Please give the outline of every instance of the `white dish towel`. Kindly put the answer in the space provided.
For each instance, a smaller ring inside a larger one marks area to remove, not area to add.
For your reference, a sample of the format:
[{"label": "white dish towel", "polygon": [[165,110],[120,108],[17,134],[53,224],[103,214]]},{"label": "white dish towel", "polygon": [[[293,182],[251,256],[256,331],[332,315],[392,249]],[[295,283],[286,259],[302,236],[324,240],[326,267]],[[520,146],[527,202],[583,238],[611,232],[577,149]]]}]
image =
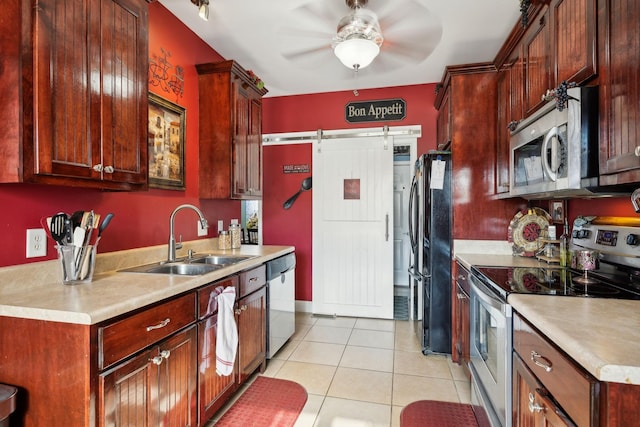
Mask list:
[{"label": "white dish towel", "polygon": [[229,285],[218,297],[218,320],[216,338],[216,374],[224,376],[230,376],[233,370],[238,344],[238,332],[234,314],[235,294],[235,287]]}]

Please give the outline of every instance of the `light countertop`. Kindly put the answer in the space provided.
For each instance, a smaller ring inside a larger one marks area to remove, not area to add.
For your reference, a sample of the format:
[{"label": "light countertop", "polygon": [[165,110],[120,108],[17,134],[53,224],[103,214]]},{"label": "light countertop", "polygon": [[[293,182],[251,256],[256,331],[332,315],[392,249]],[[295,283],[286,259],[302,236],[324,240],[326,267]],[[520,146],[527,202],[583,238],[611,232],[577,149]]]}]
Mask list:
[{"label": "light countertop", "polygon": [[97,254],[95,274],[91,283],[76,285],[62,285],[60,267],[57,260],[48,261],[0,268],[0,316],[4,316],[89,325],[98,323],[131,311],[197,288],[243,270],[257,266],[294,250],[293,246],[273,246],[243,245],[240,249],[223,251],[213,249],[218,239],[205,239],[184,243],[177,257],[185,256],[188,249],[194,249],[198,254],[253,255],[254,257],[204,275],[196,276],[177,276],[173,275],[117,272],[122,269],[166,259],[166,245],[101,254]]},{"label": "light countertop", "polygon": [[[576,362],[600,381],[640,385],[640,301],[523,294],[509,294],[508,301],[512,307]],[[532,258],[515,257],[510,255],[498,254],[456,253],[456,259],[469,269],[471,265],[498,266],[537,266],[544,263]]]}]

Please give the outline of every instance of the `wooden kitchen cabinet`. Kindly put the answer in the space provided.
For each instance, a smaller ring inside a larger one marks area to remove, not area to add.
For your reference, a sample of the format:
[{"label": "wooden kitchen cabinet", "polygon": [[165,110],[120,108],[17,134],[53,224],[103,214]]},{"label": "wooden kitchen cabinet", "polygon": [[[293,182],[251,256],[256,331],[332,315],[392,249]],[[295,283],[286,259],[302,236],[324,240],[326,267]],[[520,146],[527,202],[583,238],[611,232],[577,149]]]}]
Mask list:
[{"label": "wooden kitchen cabinet", "polygon": [[[497,73],[493,63],[482,63],[447,67],[441,83],[442,87],[436,97],[435,106],[439,113],[449,117],[452,164],[453,205],[452,232],[454,239],[485,240],[504,239],[509,223],[515,212],[526,207],[526,201],[519,199],[508,199],[500,200],[496,198],[496,147]],[[446,137],[439,133],[444,131],[445,126],[438,126],[437,141],[443,141]]]},{"label": "wooden kitchen cabinet", "polygon": [[466,374],[470,378],[469,364],[470,360],[470,292],[469,271],[458,262],[454,263],[454,271],[453,289],[455,297],[452,301],[453,303],[453,338],[452,361],[462,365]]},{"label": "wooden kitchen cabinet", "polygon": [[437,138],[437,148],[442,149],[448,147],[451,141],[451,107],[448,89],[440,86],[438,91],[446,91],[442,97],[442,101],[438,110],[436,126]]},{"label": "wooden kitchen cabinet", "polygon": [[511,131],[524,117],[523,105],[524,93],[524,64],[521,45],[518,45],[511,53],[507,60],[499,69],[497,76],[497,97],[498,101],[497,110],[496,168],[496,194],[508,193],[510,189],[509,171],[510,167],[510,143]]},{"label": "wooden kitchen cabinet", "polygon": [[199,76],[199,177],[200,197],[206,198],[237,199],[260,199],[262,195],[262,149],[261,138],[262,98],[268,91],[264,88],[258,88],[252,77],[236,61],[223,61],[221,62],[195,65]]},{"label": "wooden kitchen cabinet", "polygon": [[548,396],[545,389],[527,367],[515,352],[513,358],[513,425],[524,427],[575,427],[574,423],[564,415],[561,409]]},{"label": "wooden kitchen cabinet", "polygon": [[199,350],[198,357],[198,385],[199,425],[205,425],[224,404],[237,388],[237,363],[232,374],[228,376],[221,376],[216,373],[216,350],[218,319],[218,311],[217,296],[227,287],[231,286],[238,289],[238,275],[215,282],[198,290],[199,319],[198,324],[198,346]]},{"label": "wooden kitchen cabinet", "polygon": [[238,305],[236,310],[238,330],[240,341],[238,351],[239,382],[243,383],[258,367],[262,373],[266,366],[266,267],[263,265],[254,269],[241,273],[239,286],[240,290]]},{"label": "wooden kitchen cabinet", "polygon": [[[513,341],[514,349],[514,383],[513,393],[515,417],[520,421],[533,418],[534,424],[514,424],[538,426],[561,425],[599,426],[599,412],[598,403],[600,383],[592,377],[573,361],[561,352],[525,320],[516,313],[513,317],[514,331]],[[552,414],[561,420],[551,424],[545,421],[552,418]]]},{"label": "wooden kitchen cabinet", "polygon": [[640,33],[638,29],[638,20],[640,16],[640,3],[636,0],[598,0],[598,45],[600,97],[600,184],[609,185],[640,182],[640,92],[638,88],[637,66],[640,62]]},{"label": "wooden kitchen cabinet", "polygon": [[173,425],[180,426],[196,426],[196,360],[197,346],[195,324],[186,330],[176,334],[149,350],[119,365],[114,369],[100,375],[100,394],[103,398],[99,426],[136,426],[140,427]]},{"label": "wooden kitchen cabinet", "polygon": [[533,19],[523,38],[523,55],[525,82],[524,105],[525,116],[527,117],[548,102],[541,98],[551,86],[552,81],[551,74],[551,61],[549,13],[549,9],[545,5]]},{"label": "wooden kitchen cabinet", "polygon": [[18,120],[5,120],[0,129],[4,136],[0,148],[6,165],[0,173],[0,182],[26,182],[121,190],[141,190],[147,188],[147,128],[148,0],[39,0],[35,8],[30,1],[11,0],[6,8],[10,16],[0,21],[0,28],[5,35],[10,34],[0,67],[0,93],[4,99],[9,99],[9,114]]}]

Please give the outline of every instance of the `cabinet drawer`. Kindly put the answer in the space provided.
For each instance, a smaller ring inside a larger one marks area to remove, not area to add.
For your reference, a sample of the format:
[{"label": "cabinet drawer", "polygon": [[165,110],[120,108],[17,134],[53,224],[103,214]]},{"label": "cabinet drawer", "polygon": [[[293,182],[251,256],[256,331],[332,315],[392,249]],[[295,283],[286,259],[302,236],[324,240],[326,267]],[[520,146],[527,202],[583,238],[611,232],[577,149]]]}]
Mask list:
[{"label": "cabinet drawer", "polygon": [[597,405],[599,383],[579,366],[555,347],[543,336],[523,319],[516,314],[513,318],[514,324],[514,349],[548,392],[577,425],[582,426],[597,425]]},{"label": "cabinet drawer", "polygon": [[217,297],[226,287],[233,286],[236,288],[236,295],[238,292],[238,276],[234,276],[208,285],[198,290],[198,318],[201,319],[212,315],[218,310]]},{"label": "cabinet drawer", "polygon": [[239,274],[240,281],[239,288],[240,286],[239,298],[243,297],[253,292],[261,287],[266,285],[266,265],[262,265],[251,270],[245,271]]},{"label": "cabinet drawer", "polygon": [[98,347],[99,369],[103,369],[152,344],[164,338],[195,321],[196,317],[196,293],[191,293],[148,309],[98,329]]}]

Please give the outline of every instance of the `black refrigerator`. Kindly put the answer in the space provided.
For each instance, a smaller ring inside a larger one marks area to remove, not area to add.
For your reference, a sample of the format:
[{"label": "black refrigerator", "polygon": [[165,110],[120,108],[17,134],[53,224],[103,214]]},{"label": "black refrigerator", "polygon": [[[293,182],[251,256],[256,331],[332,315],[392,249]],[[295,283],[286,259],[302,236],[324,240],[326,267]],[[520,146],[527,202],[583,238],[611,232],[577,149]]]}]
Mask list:
[{"label": "black refrigerator", "polygon": [[451,354],[451,298],[452,208],[451,153],[447,151],[430,151],[419,158],[416,162],[409,201],[409,224],[412,253],[409,269],[410,279],[410,300],[411,309],[410,318],[414,323],[415,330],[422,345],[423,354],[438,353]]}]

